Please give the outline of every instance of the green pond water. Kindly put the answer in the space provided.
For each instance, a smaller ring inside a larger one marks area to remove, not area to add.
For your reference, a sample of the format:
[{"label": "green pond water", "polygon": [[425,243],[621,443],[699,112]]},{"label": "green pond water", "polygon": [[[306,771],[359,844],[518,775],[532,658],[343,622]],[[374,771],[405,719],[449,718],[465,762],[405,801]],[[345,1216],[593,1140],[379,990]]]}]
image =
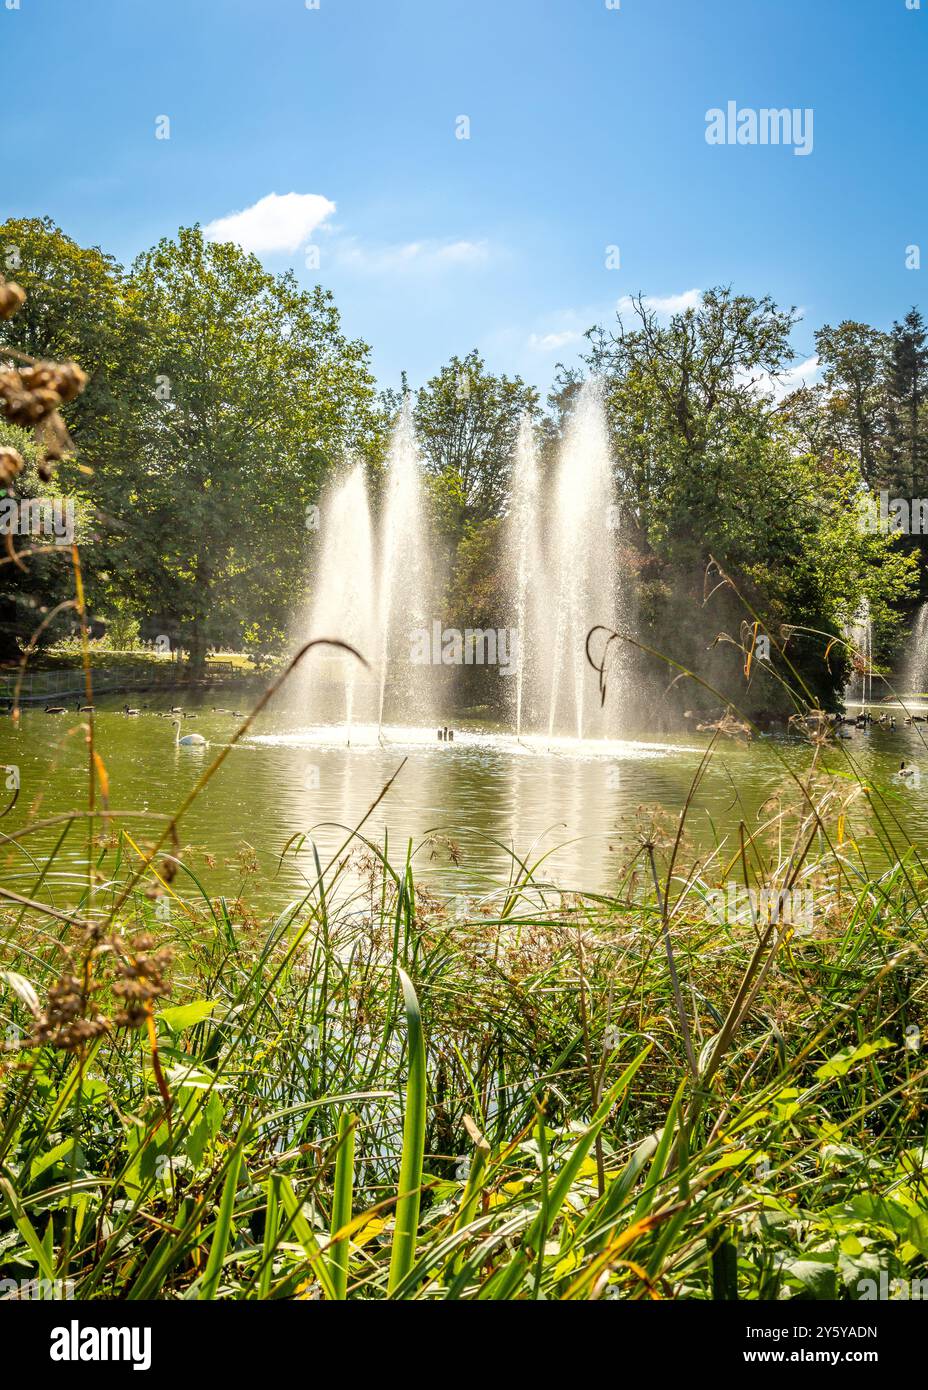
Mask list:
[{"label": "green pond water", "polygon": [[[388,728],[381,743],[375,729],[353,729],[349,748],[344,728],[306,726],[295,711],[278,710],[262,716],[186,815],[179,830],[185,860],[210,897],[242,895],[259,910],[279,909],[304,894],[314,879],[312,843],[325,865],[403,763],[390,789],[364,825],[364,834],[401,861],[412,841],[417,879],[439,895],[474,897],[506,884],[513,866],[509,851],[532,862],[552,850],[537,875],[564,888],[609,892],[652,809],[663,808],[664,826],[673,826],[710,738],[706,733],[649,739],[646,733],[613,742],[515,738],[474,728],[457,728],[454,743],[438,743],[434,729]],[[102,707],[95,718],[96,746],[109,778],[109,806],[116,812],[173,813],[241,721],[188,702],[182,733],[197,732],[209,740],[208,750],[176,748],[171,723],[148,710],[135,719]],[[807,768],[812,750],[798,740],[765,738],[749,742],[723,741],[692,803],[688,822],[689,858],[733,837],[742,819],[754,832],[774,813],[777,794],[796,804],[784,763],[799,773]],[[0,822],[1,833],[87,804],[87,750],[81,715],[24,711],[17,729],[7,715],[0,720],[0,763],[18,768],[20,798]],[[894,731],[874,727],[824,751],[823,766],[836,773],[868,779],[886,798],[881,814],[900,848],[908,835],[921,849],[928,838],[928,725],[901,726]],[[31,896],[43,857],[60,833],[61,826],[25,838],[21,846],[0,842],[0,882]],[[75,823],[38,896],[62,906],[74,900],[79,876],[86,873],[87,833]],[[877,820],[860,797],[847,825],[869,866],[887,867]],[[155,820],[124,821],[136,839],[152,839]],[[903,758],[922,775],[903,782],[895,775]],[[182,892],[196,890],[182,872],[176,885]],[[114,866],[111,850],[102,863],[104,874]]]}]

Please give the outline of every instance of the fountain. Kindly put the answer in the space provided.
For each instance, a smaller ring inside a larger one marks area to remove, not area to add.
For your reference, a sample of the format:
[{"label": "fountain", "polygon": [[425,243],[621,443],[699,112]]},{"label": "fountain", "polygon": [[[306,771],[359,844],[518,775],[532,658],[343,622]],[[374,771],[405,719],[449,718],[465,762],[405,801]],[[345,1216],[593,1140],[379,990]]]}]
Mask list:
[{"label": "fountain", "polygon": [[[559,451],[553,489],[553,501],[543,519],[537,464],[522,434],[515,468],[513,507],[515,524],[524,527],[524,541],[514,554],[516,594],[523,592],[522,567],[530,563],[533,601],[521,616],[525,624],[520,645],[525,666],[524,693],[519,697],[520,716],[527,703],[550,737],[563,730],[579,738],[607,732],[607,713],[599,709],[597,678],[586,658],[586,637],[595,625],[615,626],[618,622],[613,468],[600,390],[596,382],[587,382],[580,390]],[[540,558],[528,560],[537,553],[539,531],[542,537]],[[614,701],[609,710],[615,719]]]},{"label": "fountain", "polygon": [[322,533],[307,627],[312,636],[339,636],[361,650],[371,665],[370,674],[343,655],[312,655],[301,688],[304,704],[316,719],[346,724],[349,742],[352,728],[363,722],[380,738],[388,722],[419,731],[447,714],[442,696],[448,692],[449,665],[469,660],[478,643],[485,643],[486,660],[506,667],[504,652],[515,658],[514,677],[500,686],[500,704],[509,706],[517,740],[534,733],[583,739],[612,732],[617,702],[600,710],[597,677],[586,658],[586,637],[592,626],[618,626],[613,468],[600,390],[589,382],[579,392],[558,453],[552,489],[544,488],[542,462],[529,416],[522,420],[515,451],[503,557],[506,572],[503,583],[514,631],[469,629],[463,634],[444,630],[436,614],[436,576],[424,507],[420,459],[408,397],[399,416],[390,445],[376,522],[372,522],[364,468],[358,464],[328,492],[321,510]]},{"label": "fountain", "polygon": [[901,673],[902,690],[905,694],[925,694],[928,678],[928,602],[922,602],[916,613],[909,640],[906,662]]},{"label": "fountain", "polygon": [[410,659],[412,632],[431,626],[433,579],[431,553],[423,511],[420,477],[421,465],[412,418],[411,399],[407,394],[394,431],[389,452],[381,538],[378,583],[379,672],[378,729],[383,729],[388,680],[403,721],[431,722],[433,673],[423,666],[415,666]]},{"label": "fountain", "polygon": [[869,706],[872,699],[872,625],[868,600],[864,598],[851,626],[850,633],[850,641],[864,664],[864,669],[852,676],[845,693],[845,700],[857,697],[863,706]]},{"label": "fountain", "polygon": [[[323,497],[321,509],[321,545],[317,561],[307,631],[313,636],[340,637],[366,656],[374,650],[376,625],[372,596],[374,592],[374,558],[371,521],[364,466],[357,463],[343,479],[334,483]],[[318,713],[325,718],[345,722],[349,741],[356,714],[356,701],[366,673],[352,656],[322,649],[312,655],[300,680],[300,694],[318,707]]]},{"label": "fountain", "polygon": [[359,463],[327,490],[320,508],[320,541],[314,562],[310,601],[300,625],[301,641],[307,636],[340,638],[355,647],[370,663],[368,673],[350,656],[323,649],[310,654],[294,692],[314,720],[346,724],[349,743],[355,723],[374,724],[380,734],[388,712],[407,721],[412,717],[431,723],[433,672],[410,661],[412,631],[428,627],[433,599],[431,549],[422,507],[419,458],[408,401],[394,429],[382,492],[379,526],[372,524],[365,468]]},{"label": "fountain", "polygon": [[[526,413],[521,421],[512,473],[510,508],[507,526],[506,550],[513,558],[513,572],[510,581],[516,631],[519,635],[519,661],[515,682],[515,726],[517,738],[522,734],[524,703],[526,692],[526,638],[529,631],[538,631],[536,591],[531,585],[542,572],[540,518],[540,469],[538,451],[530,416]],[[533,669],[537,661],[537,650],[533,655]]]}]

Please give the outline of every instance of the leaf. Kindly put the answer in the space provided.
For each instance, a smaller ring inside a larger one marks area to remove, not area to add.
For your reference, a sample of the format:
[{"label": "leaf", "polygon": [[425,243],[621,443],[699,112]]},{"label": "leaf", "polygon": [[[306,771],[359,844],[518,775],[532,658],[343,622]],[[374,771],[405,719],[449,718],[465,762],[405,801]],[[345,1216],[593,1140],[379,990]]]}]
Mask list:
[{"label": "leaf", "polygon": [[344,1301],[346,1297],[349,1255],[349,1242],[341,1230],[351,1222],[353,1193],[356,1116],[345,1109],[339,1119],[338,1138],[330,1230],[332,1246],[330,1253],[330,1274],[337,1301]]},{"label": "leaf", "polygon": [[158,1012],[157,1018],[173,1031],[178,1032],[194,1026],[205,1021],[218,1006],[219,1001],[197,1000],[185,1005],[166,1008]]},{"label": "leaf", "polygon": [[834,1264],[818,1261],[787,1258],[780,1263],[780,1274],[799,1283],[812,1299],[833,1301],[837,1296],[837,1270]]},{"label": "leaf", "polygon": [[206,1268],[199,1291],[199,1298],[209,1300],[214,1299],[227,1249],[232,1223],[237,1186],[244,1144],[244,1140],[240,1137],[229,1159],[223,1191]]},{"label": "leaf", "polygon": [[881,1038],[871,1042],[862,1044],[852,1049],[845,1049],[834,1055],[831,1059],[816,1070],[815,1075],[819,1080],[826,1080],[846,1075],[853,1065],[881,1050],[892,1048],[893,1044],[889,1039]]},{"label": "leaf", "polygon": [[409,1063],[395,1227],[388,1281],[388,1297],[411,1270],[414,1261],[420,1204],[426,1121],[427,1083],[424,1041],[419,1004],[414,986],[404,971],[397,967],[403,993],[406,1014]]},{"label": "leaf", "polygon": [[12,990],[24,1005],[29,1009],[33,1016],[37,1017],[41,1011],[38,997],[32,984],[23,976],[17,972],[10,970],[1,970],[0,979],[4,979]]},{"label": "leaf", "polygon": [[740,1166],[747,1162],[752,1158],[760,1156],[754,1149],[740,1148],[726,1153],[706,1170],[707,1174]]}]

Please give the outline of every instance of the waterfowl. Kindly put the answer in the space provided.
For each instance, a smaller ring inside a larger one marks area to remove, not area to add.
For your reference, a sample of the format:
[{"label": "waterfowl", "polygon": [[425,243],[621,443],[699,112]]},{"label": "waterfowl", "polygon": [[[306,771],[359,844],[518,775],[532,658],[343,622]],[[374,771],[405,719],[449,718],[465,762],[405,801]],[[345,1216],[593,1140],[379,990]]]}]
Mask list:
[{"label": "waterfowl", "polygon": [[139,709],[135,708],[130,708],[127,703],[124,707],[124,714],[128,717],[138,717],[140,713]]},{"label": "waterfowl", "polygon": [[68,712],[66,707],[58,707],[46,705],[43,711],[47,714],[65,714]]},{"label": "waterfowl", "polygon": [[196,747],[206,747],[207,740],[202,735],[194,733],[180,737],[180,731],[181,723],[176,719],[171,722],[176,729],[175,746]]}]

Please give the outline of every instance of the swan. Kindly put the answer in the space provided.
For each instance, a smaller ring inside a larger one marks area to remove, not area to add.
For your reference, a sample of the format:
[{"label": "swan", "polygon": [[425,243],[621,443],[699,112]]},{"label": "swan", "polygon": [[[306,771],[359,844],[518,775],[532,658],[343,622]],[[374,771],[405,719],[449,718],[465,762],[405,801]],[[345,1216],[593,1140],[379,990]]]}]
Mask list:
[{"label": "swan", "polygon": [[188,734],[181,738],[180,733],[181,724],[179,720],[175,719],[171,721],[176,730],[175,741],[175,746],[196,747],[205,747],[208,741],[201,735],[196,733]]}]

